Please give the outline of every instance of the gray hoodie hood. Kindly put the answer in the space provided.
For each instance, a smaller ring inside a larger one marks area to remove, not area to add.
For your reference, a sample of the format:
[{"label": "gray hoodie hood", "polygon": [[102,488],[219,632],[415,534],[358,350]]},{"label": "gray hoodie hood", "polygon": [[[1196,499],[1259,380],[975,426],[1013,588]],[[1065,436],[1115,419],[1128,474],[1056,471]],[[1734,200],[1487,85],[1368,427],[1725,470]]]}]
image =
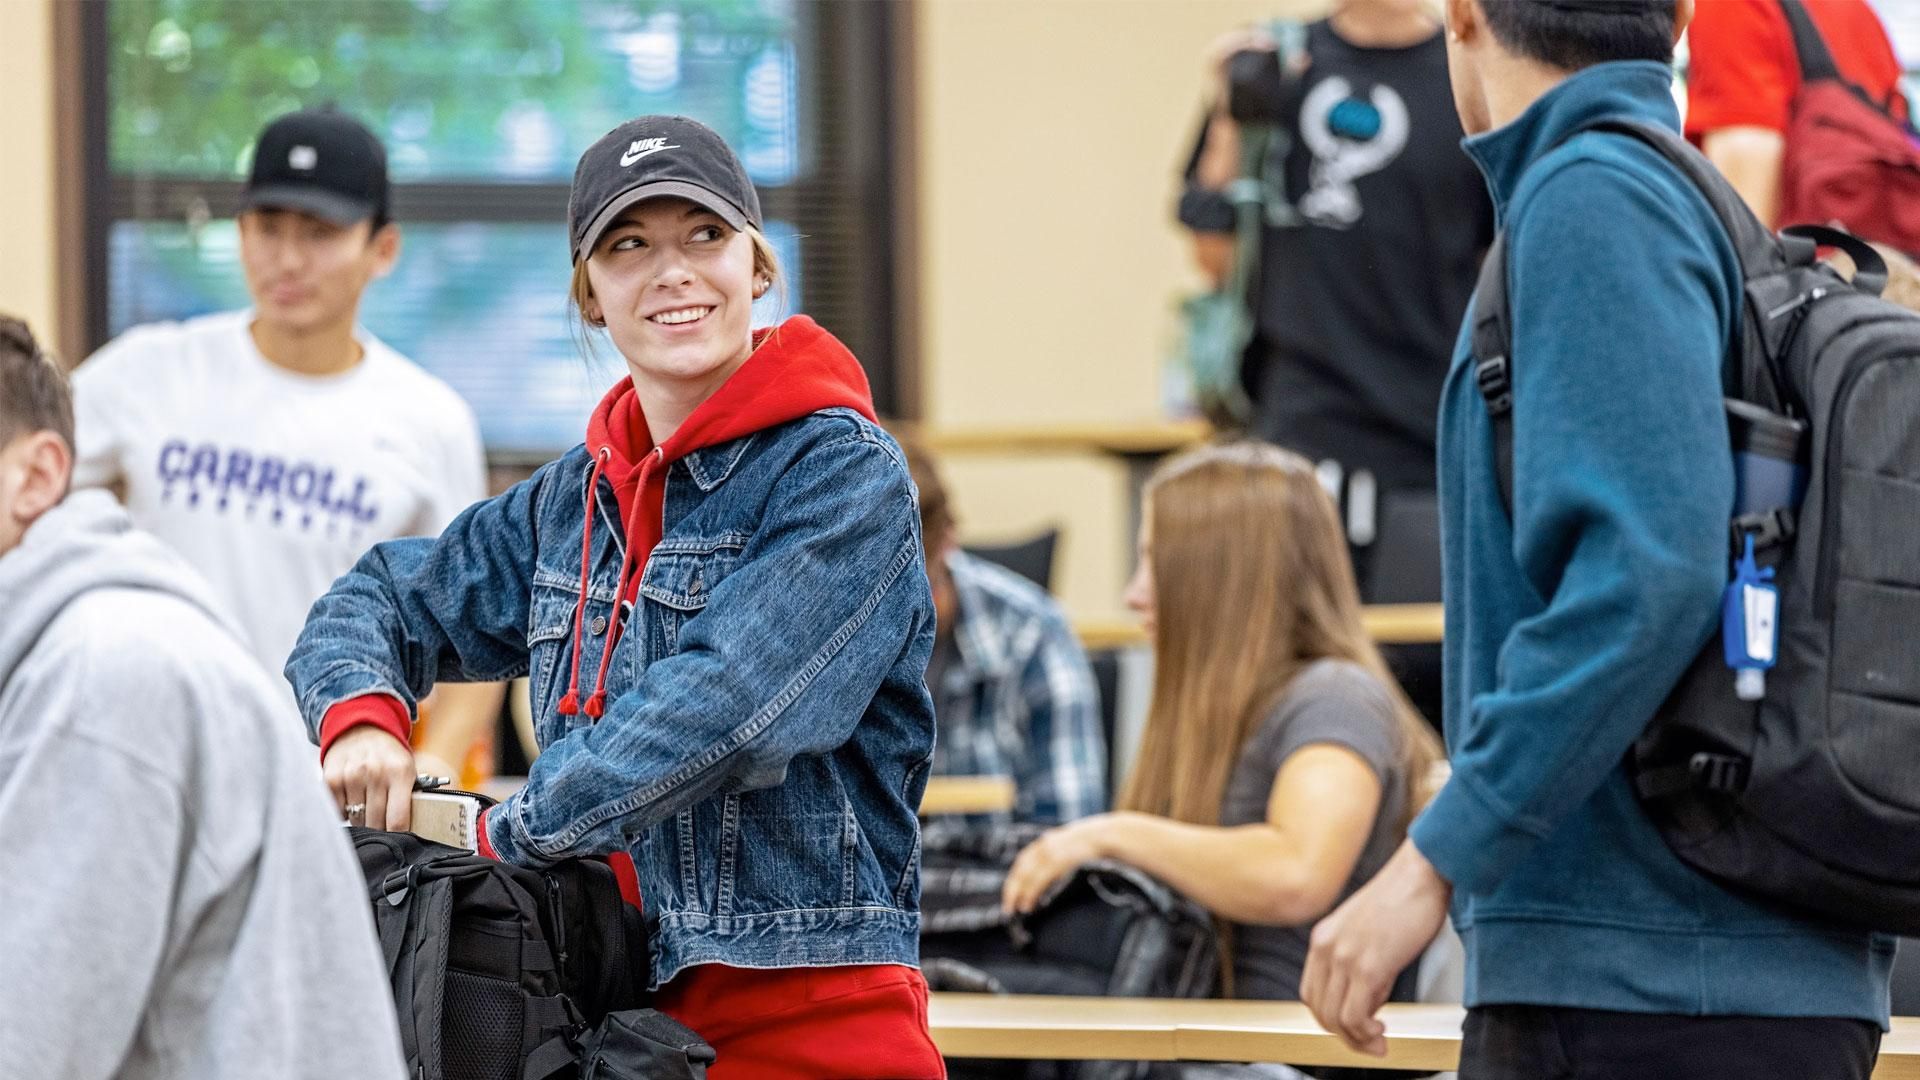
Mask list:
[{"label": "gray hoodie hood", "polygon": [[194,605],[231,634],[237,623],[225,612],[198,574],[180,557],[154,537],[135,528],[124,509],[104,490],[76,491],[28,528],[20,545],[0,557],[0,647],[0,686],[5,684],[49,624],[78,596],[97,588],[124,587],[164,592]]}]

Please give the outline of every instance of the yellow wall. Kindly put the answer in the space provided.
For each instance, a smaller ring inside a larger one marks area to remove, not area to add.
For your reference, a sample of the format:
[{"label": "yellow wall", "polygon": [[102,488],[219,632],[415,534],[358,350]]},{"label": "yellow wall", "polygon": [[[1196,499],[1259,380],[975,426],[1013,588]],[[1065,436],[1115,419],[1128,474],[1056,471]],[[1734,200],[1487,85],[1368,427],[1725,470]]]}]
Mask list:
[{"label": "yellow wall", "polygon": [[[924,0],[914,9],[923,417],[935,430],[1016,425],[1149,423],[1161,418],[1160,380],[1178,295],[1194,287],[1183,236],[1171,220],[1177,171],[1189,149],[1203,96],[1204,56],[1215,37],[1243,23],[1325,5],[1309,0]],[[949,455],[947,470],[966,539],[1008,539],[1054,523],[1067,526],[1055,587],[1075,615],[1114,615],[1128,568],[1127,488],[1122,467],[1093,452],[1044,455]]]},{"label": "yellow wall", "polygon": [[0,0],[0,19],[7,29],[0,37],[0,117],[0,147],[8,148],[0,167],[0,311],[26,319],[45,343],[54,341],[56,327],[53,66],[53,0]]},{"label": "yellow wall", "polygon": [[1203,55],[1220,32],[1274,12],[1275,0],[924,0],[916,10],[917,124],[925,419],[934,426],[1155,419],[1159,414],[1158,372],[1176,294],[1192,285],[1181,235],[1170,222],[1176,171],[1189,148],[1202,97]]}]

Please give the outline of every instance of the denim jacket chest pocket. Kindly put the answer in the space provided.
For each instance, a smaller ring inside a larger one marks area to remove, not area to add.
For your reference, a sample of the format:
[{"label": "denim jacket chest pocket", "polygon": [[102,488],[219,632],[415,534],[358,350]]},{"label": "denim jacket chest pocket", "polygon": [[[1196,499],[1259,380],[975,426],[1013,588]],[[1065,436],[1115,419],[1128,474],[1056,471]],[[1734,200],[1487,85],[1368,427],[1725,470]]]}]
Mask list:
[{"label": "denim jacket chest pocket", "polygon": [[[573,727],[590,721],[585,715],[560,716],[557,704],[566,692],[572,674],[576,611],[579,606],[580,591],[579,580],[542,567],[534,573],[527,631],[530,700],[538,744],[544,747]],[[585,609],[579,615],[581,697],[587,696],[614,614],[613,589],[596,585],[588,590]]]},{"label": "denim jacket chest pocket", "polygon": [[649,647],[649,660],[679,652],[679,636],[686,623],[703,611],[713,590],[739,565],[748,537],[743,534],[730,534],[714,539],[678,540],[662,543],[650,553],[640,586]]}]

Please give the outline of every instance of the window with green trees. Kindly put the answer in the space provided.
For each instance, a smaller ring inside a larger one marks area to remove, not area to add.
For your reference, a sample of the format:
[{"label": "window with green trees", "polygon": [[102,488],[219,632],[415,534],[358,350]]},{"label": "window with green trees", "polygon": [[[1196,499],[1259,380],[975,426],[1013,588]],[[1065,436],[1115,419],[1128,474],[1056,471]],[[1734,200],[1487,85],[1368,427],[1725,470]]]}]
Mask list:
[{"label": "window with green trees", "polygon": [[395,274],[369,288],[361,319],[372,332],[448,381],[476,407],[490,450],[503,457],[543,455],[576,442],[591,404],[619,374],[616,361],[583,358],[566,317],[567,248],[564,223],[568,182],[580,151],[621,120],[647,113],[680,113],[704,120],[730,141],[761,191],[770,236],[790,271],[785,307],[814,315],[866,359],[882,409],[892,406],[892,354],[887,5],[785,0],[114,0],[89,6],[87,55],[105,117],[89,117],[104,182],[89,192],[90,325],[97,342],[136,324],[246,305],[233,216],[257,131],[276,115],[328,103],[363,119],[387,142],[404,250]]}]

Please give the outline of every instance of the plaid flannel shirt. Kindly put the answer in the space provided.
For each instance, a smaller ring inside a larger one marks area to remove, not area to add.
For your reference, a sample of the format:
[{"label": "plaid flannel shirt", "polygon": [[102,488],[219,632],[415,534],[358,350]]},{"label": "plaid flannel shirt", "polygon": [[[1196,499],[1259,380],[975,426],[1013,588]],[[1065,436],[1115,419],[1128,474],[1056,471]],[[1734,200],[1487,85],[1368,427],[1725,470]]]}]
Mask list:
[{"label": "plaid flannel shirt", "polygon": [[1055,600],[1037,586],[1009,570],[958,551],[947,557],[958,598],[954,657],[933,693],[938,729],[933,766],[934,775],[1007,776],[1015,780],[1016,804],[1012,813],[937,818],[926,823],[927,845],[937,847],[953,834],[1019,822],[1058,824],[1107,809],[1107,757],[1097,687],[1081,644]]}]

